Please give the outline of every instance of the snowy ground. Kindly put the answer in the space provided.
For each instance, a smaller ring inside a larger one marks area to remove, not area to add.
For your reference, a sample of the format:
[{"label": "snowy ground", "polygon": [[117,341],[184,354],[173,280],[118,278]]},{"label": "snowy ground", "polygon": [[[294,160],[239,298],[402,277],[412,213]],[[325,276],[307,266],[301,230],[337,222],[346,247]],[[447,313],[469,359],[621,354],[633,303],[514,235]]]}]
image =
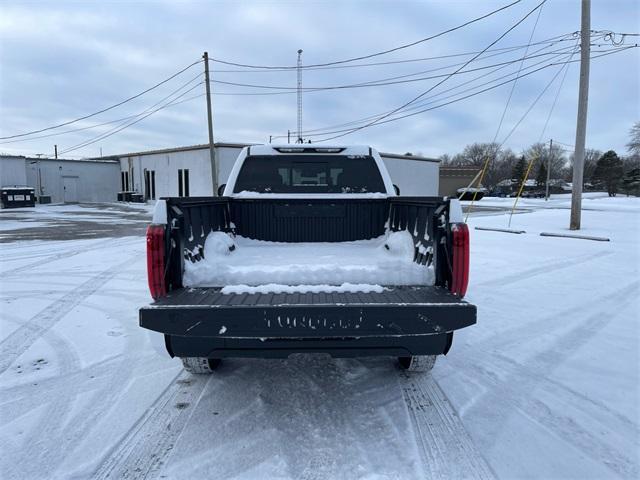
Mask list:
[{"label": "snowy ground", "polygon": [[[584,201],[583,234],[611,237],[611,243],[538,236],[541,231],[567,232],[569,196],[524,200],[511,225],[528,233],[517,235],[474,230],[474,226],[507,227],[503,208],[513,200],[485,198],[471,219],[472,269],[468,300],[478,305],[479,323],[456,334],[451,352],[437,362],[432,377],[406,378],[386,359],[334,360],[319,356],[299,356],[286,361],[230,360],[211,378],[194,377],[182,372],[176,360],[158,358],[137,322],[137,307],[148,302],[141,220],[114,206],[93,207],[92,217],[106,211],[125,219],[128,227],[116,224],[92,237],[64,241],[53,226],[58,220],[76,231],[82,231],[83,211],[59,211],[47,218],[47,207],[0,216],[0,350],[0,479],[60,478],[290,478],[365,479],[482,478],[638,478],[640,441],[640,199],[590,197]],[[48,223],[36,239],[26,233],[28,222]]]}]

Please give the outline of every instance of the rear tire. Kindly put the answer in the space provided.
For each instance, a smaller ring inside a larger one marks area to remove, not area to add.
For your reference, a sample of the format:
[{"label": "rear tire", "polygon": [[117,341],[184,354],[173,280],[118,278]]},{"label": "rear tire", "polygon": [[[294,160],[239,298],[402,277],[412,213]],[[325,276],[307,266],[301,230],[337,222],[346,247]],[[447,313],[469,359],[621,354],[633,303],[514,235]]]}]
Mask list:
[{"label": "rear tire", "polygon": [[418,356],[398,357],[398,361],[401,368],[408,372],[428,372],[432,370],[435,364],[437,357],[436,355],[416,355]]},{"label": "rear tire", "polygon": [[214,370],[218,367],[221,361],[220,359],[212,359],[204,357],[181,357],[184,369],[188,372],[194,374],[212,374]]}]

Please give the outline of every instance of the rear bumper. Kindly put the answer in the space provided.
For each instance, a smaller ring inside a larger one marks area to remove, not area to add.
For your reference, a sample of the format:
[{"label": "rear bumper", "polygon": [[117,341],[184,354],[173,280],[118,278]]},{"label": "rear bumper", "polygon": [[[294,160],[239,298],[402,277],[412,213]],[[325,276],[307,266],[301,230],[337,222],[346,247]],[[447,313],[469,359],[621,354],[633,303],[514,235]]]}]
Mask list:
[{"label": "rear bumper", "polygon": [[340,358],[347,357],[382,356],[438,355],[447,353],[452,344],[453,332],[444,334],[397,337],[341,338],[301,338],[279,339],[266,338],[258,339],[233,339],[202,337],[164,336],[167,350],[171,356],[220,358],[233,357],[268,358],[286,358],[295,353],[321,353]]}]

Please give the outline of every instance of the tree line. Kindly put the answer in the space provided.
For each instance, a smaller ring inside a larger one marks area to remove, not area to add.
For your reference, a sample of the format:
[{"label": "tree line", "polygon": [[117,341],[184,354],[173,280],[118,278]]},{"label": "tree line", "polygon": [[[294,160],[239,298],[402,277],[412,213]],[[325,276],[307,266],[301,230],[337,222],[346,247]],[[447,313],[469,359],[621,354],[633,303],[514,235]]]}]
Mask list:
[{"label": "tree line", "polygon": [[[488,159],[488,165],[482,184],[490,190],[495,189],[499,184],[510,183],[513,189],[519,188],[523,182],[529,162],[535,159],[527,179],[534,180],[538,187],[545,187],[548,167],[550,180],[556,182],[560,181],[571,182],[573,173],[573,154],[561,145],[537,142],[517,154],[509,148],[502,148],[496,143],[473,143],[466,146],[462,152],[453,155],[445,154],[440,157],[442,164],[456,166],[472,166],[482,168]],[[620,191],[629,195],[640,195],[640,122],[636,122],[630,130],[630,140],[627,146],[627,155],[621,156],[612,150],[604,152],[594,149],[586,149],[584,165],[584,189],[589,190],[605,190],[613,197]]]}]

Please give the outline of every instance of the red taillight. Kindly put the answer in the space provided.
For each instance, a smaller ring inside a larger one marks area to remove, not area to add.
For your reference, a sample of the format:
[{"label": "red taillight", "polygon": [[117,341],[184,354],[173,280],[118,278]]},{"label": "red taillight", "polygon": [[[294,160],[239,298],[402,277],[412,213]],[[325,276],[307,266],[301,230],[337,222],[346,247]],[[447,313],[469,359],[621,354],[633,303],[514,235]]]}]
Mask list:
[{"label": "red taillight", "polygon": [[165,246],[164,237],[165,225],[150,225],[147,230],[146,236],[147,246],[147,264],[148,282],[150,293],[154,300],[166,295],[166,289],[164,276],[165,270]]},{"label": "red taillight", "polygon": [[469,277],[469,232],[466,223],[457,223],[452,225],[452,280],[450,288],[451,292],[463,298],[466,293]]}]

